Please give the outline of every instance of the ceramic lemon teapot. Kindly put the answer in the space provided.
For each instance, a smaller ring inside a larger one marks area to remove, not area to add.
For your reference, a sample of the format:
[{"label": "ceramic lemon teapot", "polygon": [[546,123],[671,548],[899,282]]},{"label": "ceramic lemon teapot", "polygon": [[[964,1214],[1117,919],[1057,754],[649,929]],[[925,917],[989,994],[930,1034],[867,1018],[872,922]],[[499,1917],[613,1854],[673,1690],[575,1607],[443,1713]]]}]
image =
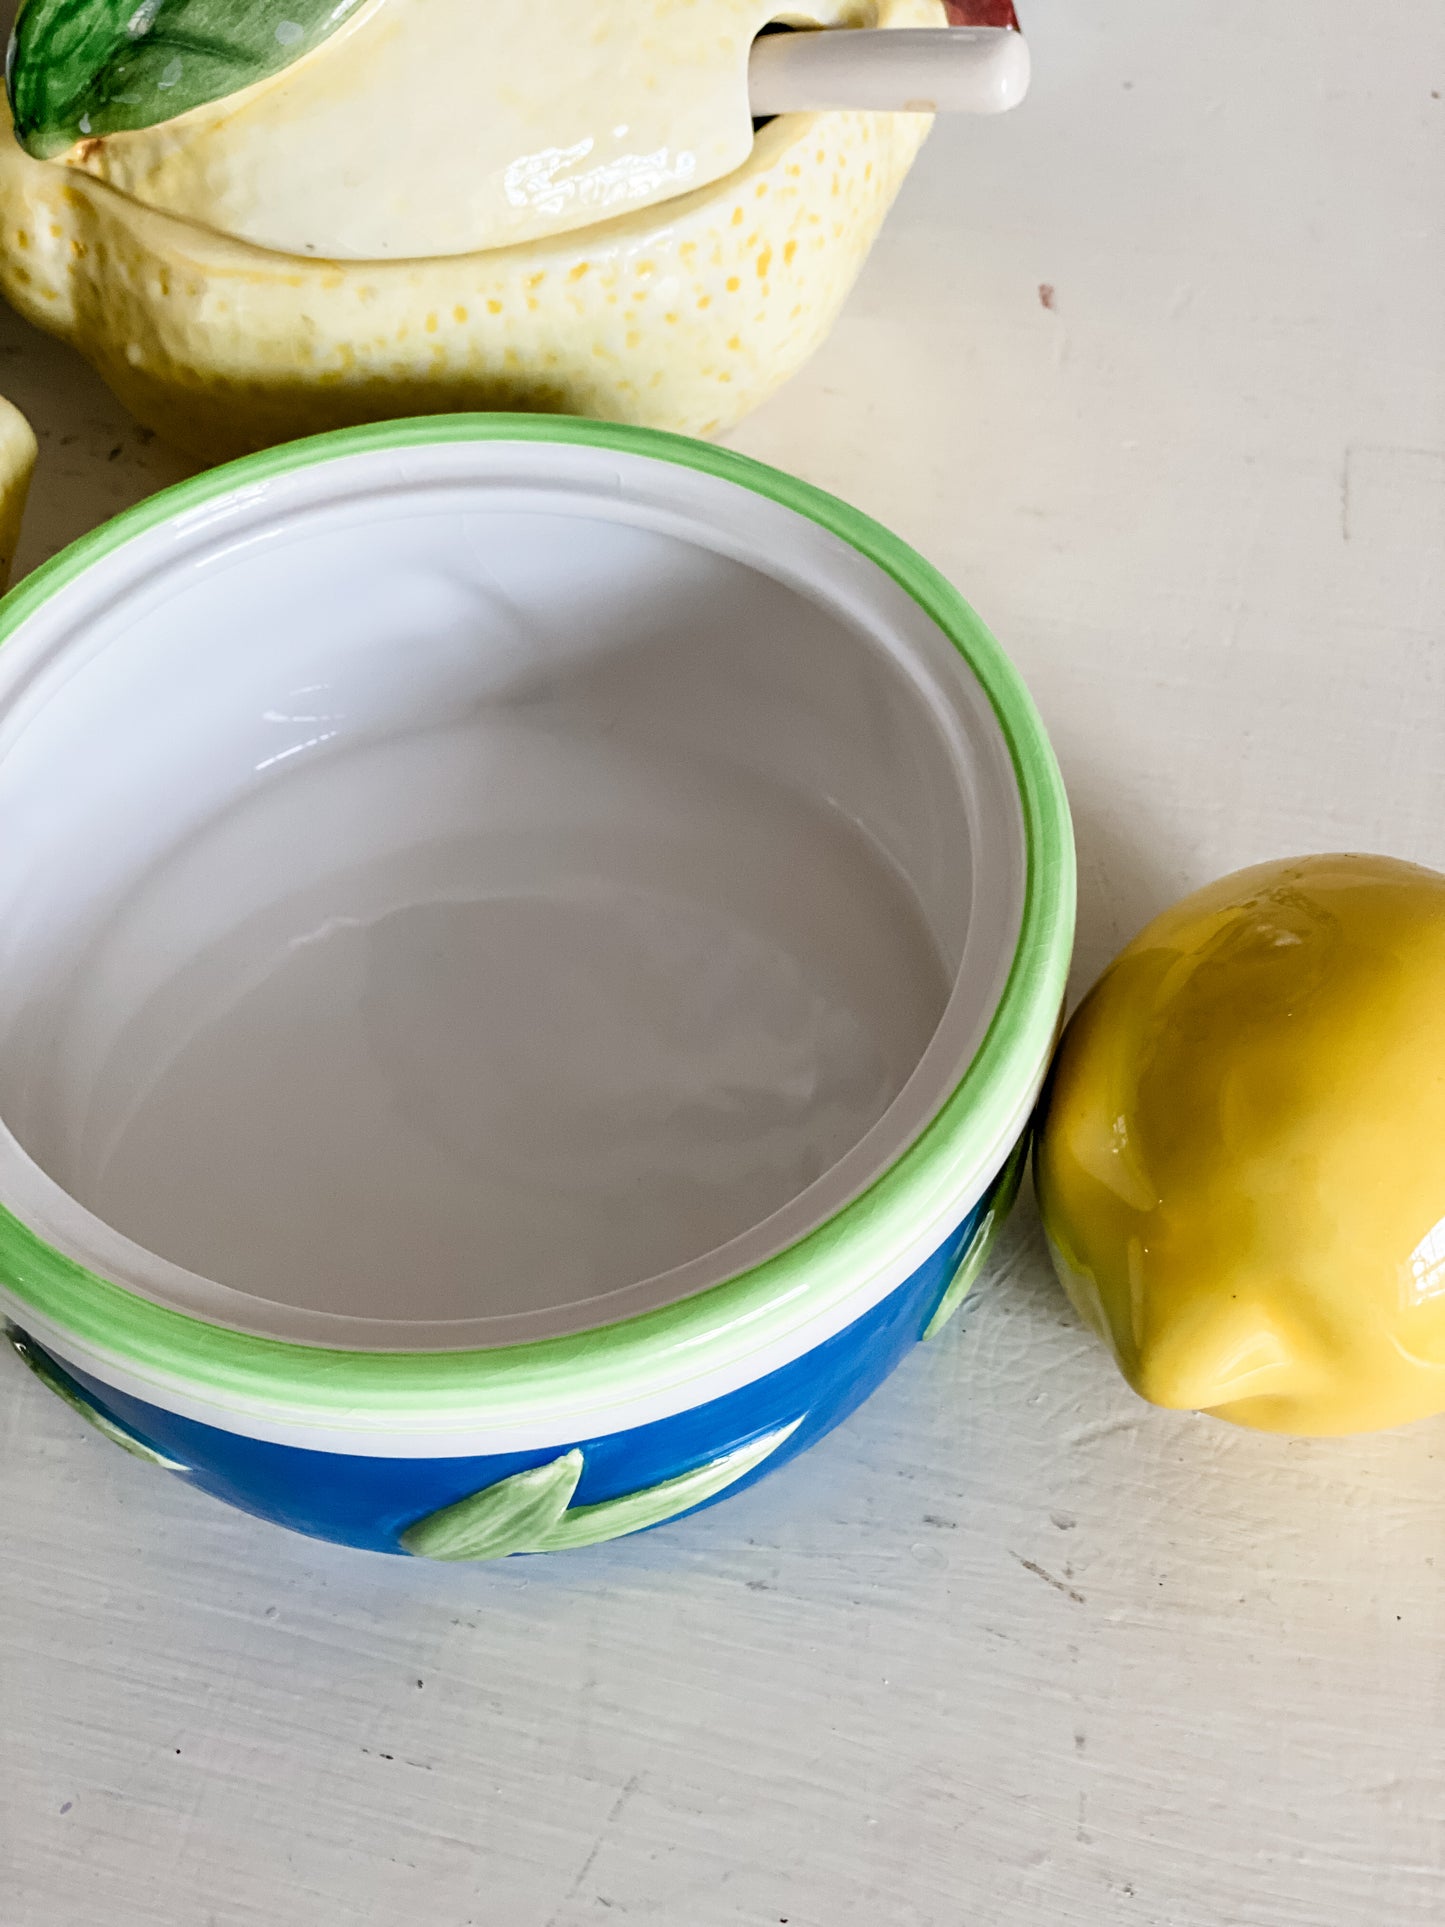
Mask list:
[{"label": "ceramic lemon teapot", "polygon": [[[526,8],[443,0],[145,0],[24,0],[8,72],[13,128],[0,132],[0,287],[30,319],[75,343],[140,419],[205,461],[360,418],[466,408],[531,408],[607,416],[708,435],[722,431],[788,376],[826,333],[930,124],[927,112],[802,111],[754,125],[748,78],[765,27],[857,30],[871,41],[905,28],[966,52],[965,39],[937,32],[967,14],[938,0],[815,0],[779,11],[777,0],[532,0]],[[801,44],[854,37],[815,33],[778,36]]]}]

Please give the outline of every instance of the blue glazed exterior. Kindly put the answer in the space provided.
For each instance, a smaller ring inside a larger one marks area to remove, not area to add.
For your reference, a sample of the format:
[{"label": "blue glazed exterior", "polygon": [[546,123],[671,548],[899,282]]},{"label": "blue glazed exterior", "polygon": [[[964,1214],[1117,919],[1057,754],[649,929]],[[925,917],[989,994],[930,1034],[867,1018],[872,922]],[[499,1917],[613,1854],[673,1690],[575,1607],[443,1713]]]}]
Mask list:
[{"label": "blue glazed exterior", "polygon": [[990,1205],[992,1191],[914,1273],[865,1315],[804,1355],[725,1396],[650,1424],[599,1438],[565,1441],[529,1452],[472,1457],[404,1458],[331,1453],[258,1440],[182,1417],[114,1389],[88,1373],[43,1355],[85,1400],[144,1444],[178,1462],[195,1485],[240,1509],[305,1534],[362,1549],[406,1556],[399,1536],[417,1521],[486,1487],[580,1447],[585,1463],[575,1502],[588,1506],[659,1484],[797,1421],[796,1428],[772,1455],[717,1496],[729,1496],[797,1455],[856,1409],[923,1335]]}]

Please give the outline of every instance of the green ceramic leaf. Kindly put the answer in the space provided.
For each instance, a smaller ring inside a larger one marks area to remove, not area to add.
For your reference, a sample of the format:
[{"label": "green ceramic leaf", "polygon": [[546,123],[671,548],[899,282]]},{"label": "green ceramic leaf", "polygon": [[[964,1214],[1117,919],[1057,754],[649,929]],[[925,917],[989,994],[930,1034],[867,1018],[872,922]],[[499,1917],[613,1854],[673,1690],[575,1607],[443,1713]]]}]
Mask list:
[{"label": "green ceramic leaf", "polygon": [[799,1419],[712,1462],[648,1489],[593,1505],[567,1509],[583,1470],[583,1454],[576,1449],[544,1466],[507,1478],[423,1519],[400,1536],[403,1548],[414,1555],[441,1560],[484,1560],[521,1552],[541,1552],[578,1548],[635,1532],[670,1519],[724,1490],[772,1454],[802,1423]]},{"label": "green ceramic leaf", "polygon": [[613,1539],[671,1519],[729,1487],[773,1453],[797,1429],[800,1419],[719,1459],[653,1487],[609,1501],[566,1511],[534,1549],[540,1551],[573,1549]]},{"label": "green ceramic leaf", "polygon": [[945,1292],[923,1333],[924,1341],[935,1338],[948,1324],[968,1294],[992,1251],[996,1238],[1018,1195],[1027,1153],[1029,1138],[1027,1132],[1015,1148],[996,1181],[989,1205],[961,1259]]},{"label": "green ceramic leaf", "polygon": [[575,1449],[549,1463],[506,1478],[422,1519],[401,1535],[401,1546],[414,1555],[445,1561],[484,1560],[533,1549],[564,1512],[580,1478],[584,1463],[581,1451]]},{"label": "green ceramic leaf", "polygon": [[43,157],[63,151],[79,139],[153,126],[267,78],[293,63],[343,26],[365,0],[24,0],[12,38],[8,66],[8,87],[17,136],[30,153]]},{"label": "green ceramic leaf", "polygon": [[5,1334],[15,1352],[39,1380],[83,1418],[92,1427],[132,1456],[173,1471],[187,1471],[187,1467],[145,1443],[90,1403],[78,1386],[14,1328],[7,1327]]}]

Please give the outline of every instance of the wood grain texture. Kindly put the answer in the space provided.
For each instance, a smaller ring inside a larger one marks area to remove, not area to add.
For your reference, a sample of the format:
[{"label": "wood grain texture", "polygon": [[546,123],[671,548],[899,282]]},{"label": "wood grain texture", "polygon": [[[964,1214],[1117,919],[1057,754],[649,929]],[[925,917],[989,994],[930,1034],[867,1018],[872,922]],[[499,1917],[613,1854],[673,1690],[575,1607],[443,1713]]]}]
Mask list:
[{"label": "wood grain texture", "polygon": [[[0,1919],[18,1927],[589,1927],[624,1920],[720,1927],[1405,1927],[1445,1919],[1445,1422],[1357,1441],[1289,1442],[1148,1409],[1117,1380],[1049,1279],[1027,1195],[965,1310],[839,1433],[753,1492],[639,1541],[477,1569],[409,1564],[319,1547],[226,1511],[96,1438],[13,1361],[0,1361]],[[816,362],[736,439],[878,513],[943,564],[1020,661],[1056,738],[1077,811],[1081,859],[1080,984],[1157,907],[1216,872],[1274,853],[1375,847],[1445,868],[1445,199],[1445,17],[1431,0],[1399,5],[1379,51],[1341,0],[1292,9],[1034,0],[1035,91],[1015,118],[939,128],[837,334]],[[32,414],[42,451],[21,566],[181,470],[135,434],[76,360],[9,320],[0,332],[0,386]]]}]

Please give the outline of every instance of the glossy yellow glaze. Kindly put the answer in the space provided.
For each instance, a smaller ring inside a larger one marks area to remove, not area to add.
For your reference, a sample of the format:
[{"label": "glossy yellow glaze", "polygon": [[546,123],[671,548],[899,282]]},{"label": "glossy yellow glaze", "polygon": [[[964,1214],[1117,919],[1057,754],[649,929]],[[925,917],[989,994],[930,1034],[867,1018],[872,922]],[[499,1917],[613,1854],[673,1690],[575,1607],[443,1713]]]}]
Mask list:
[{"label": "glossy yellow glaze", "polygon": [[36,438],[26,418],[8,400],[0,399],[0,592],[8,585],[37,451]]},{"label": "glossy yellow glaze", "polygon": [[1224,879],[1166,911],[1121,953],[1069,1023],[1051,1075],[1035,1160],[1039,1199],[1059,1275],[1079,1312],[1110,1344],[1125,1376],[1143,1396],[1162,1406],[1207,1410],[1244,1426],[1310,1435],[1384,1428],[1445,1410],[1445,876],[1400,862],[1365,856],[1324,856],[1263,865]]}]

